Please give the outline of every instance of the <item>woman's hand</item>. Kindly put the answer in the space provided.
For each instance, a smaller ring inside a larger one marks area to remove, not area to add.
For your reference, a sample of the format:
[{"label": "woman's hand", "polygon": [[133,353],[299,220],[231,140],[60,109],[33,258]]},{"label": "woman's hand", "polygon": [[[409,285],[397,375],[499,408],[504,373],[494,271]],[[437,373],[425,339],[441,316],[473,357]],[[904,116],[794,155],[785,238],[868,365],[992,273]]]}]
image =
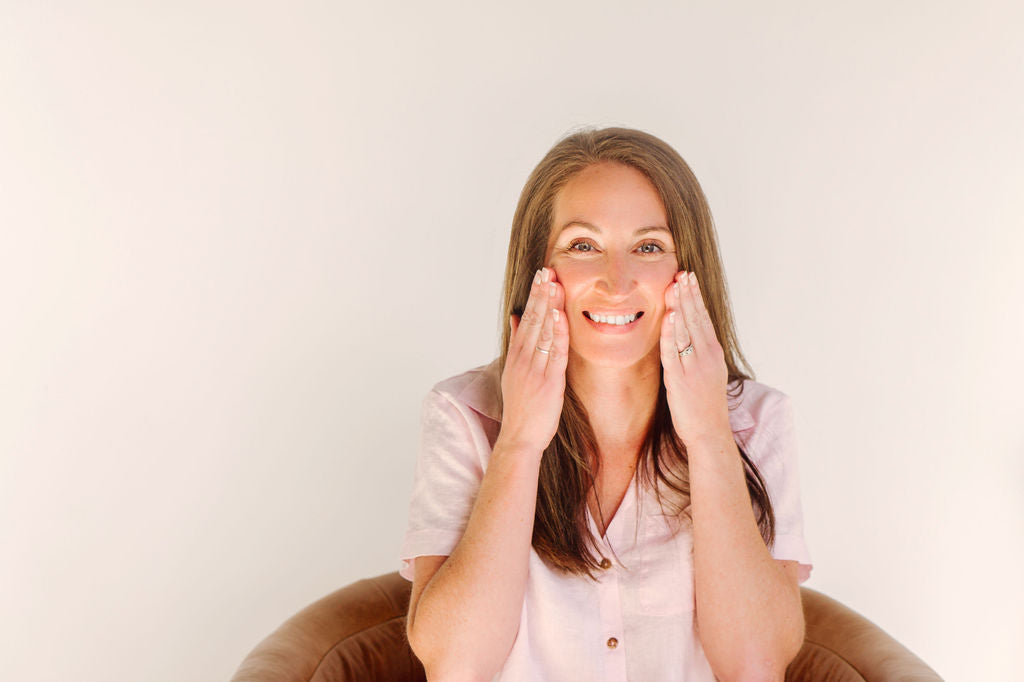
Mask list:
[{"label": "woman's hand", "polygon": [[[665,296],[667,311],[662,323],[660,345],[667,399],[676,433],[687,446],[708,438],[720,438],[726,434],[731,435],[727,397],[728,370],[723,352],[693,273],[683,272],[677,274],[672,285],[666,289]],[[692,345],[692,353],[680,355],[681,351]]]},{"label": "woman's hand", "polygon": [[521,320],[515,315],[510,316],[511,338],[501,382],[503,409],[500,437],[505,442],[540,453],[546,449],[557,430],[563,405],[569,342],[568,325],[563,308],[565,292],[555,280],[555,272],[549,268],[544,268],[536,273],[529,297]]}]

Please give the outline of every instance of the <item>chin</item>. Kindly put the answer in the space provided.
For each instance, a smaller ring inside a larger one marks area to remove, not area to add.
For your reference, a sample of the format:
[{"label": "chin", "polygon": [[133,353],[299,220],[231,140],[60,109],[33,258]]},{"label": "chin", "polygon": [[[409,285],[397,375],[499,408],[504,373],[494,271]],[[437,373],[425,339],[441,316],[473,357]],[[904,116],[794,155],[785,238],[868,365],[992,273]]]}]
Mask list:
[{"label": "chin", "polygon": [[588,365],[609,368],[632,368],[643,361],[653,354],[658,360],[659,352],[657,344],[652,348],[645,347],[634,343],[617,345],[611,344],[573,344],[570,338],[570,352],[576,355]]}]

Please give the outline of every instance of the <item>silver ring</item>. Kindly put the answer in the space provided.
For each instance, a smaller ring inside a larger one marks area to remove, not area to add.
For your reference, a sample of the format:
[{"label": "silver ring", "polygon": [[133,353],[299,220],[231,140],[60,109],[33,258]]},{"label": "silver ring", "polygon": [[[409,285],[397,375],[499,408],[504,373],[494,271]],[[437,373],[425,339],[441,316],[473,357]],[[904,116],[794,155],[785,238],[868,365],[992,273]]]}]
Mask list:
[{"label": "silver ring", "polygon": [[692,354],[694,349],[693,348],[692,344],[686,348],[681,351],[678,352],[680,356],[684,356]]},{"label": "silver ring", "polygon": [[549,354],[550,353],[550,349],[547,350],[543,349],[538,346],[536,348],[537,351],[545,354]]}]

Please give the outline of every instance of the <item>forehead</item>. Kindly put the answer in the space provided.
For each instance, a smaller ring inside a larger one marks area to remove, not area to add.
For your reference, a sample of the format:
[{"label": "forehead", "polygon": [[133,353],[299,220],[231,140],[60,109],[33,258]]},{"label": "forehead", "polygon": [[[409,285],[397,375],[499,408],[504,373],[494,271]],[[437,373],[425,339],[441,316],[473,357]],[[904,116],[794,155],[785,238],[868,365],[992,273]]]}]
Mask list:
[{"label": "forehead", "polygon": [[554,226],[556,230],[570,220],[579,220],[610,229],[622,228],[631,230],[640,225],[665,224],[666,214],[659,193],[645,175],[633,167],[613,162],[602,162],[588,167],[571,178],[555,196],[554,205]]}]

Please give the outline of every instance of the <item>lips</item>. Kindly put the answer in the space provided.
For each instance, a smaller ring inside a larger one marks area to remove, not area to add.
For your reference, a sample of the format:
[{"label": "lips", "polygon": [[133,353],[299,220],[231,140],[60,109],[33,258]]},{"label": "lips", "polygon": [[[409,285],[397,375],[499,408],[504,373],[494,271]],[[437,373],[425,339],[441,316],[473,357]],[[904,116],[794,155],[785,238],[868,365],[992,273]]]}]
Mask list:
[{"label": "lips", "polygon": [[602,311],[601,312],[584,310],[583,315],[593,322],[610,325],[623,326],[630,324],[642,317],[644,311],[628,312],[624,312]]}]

